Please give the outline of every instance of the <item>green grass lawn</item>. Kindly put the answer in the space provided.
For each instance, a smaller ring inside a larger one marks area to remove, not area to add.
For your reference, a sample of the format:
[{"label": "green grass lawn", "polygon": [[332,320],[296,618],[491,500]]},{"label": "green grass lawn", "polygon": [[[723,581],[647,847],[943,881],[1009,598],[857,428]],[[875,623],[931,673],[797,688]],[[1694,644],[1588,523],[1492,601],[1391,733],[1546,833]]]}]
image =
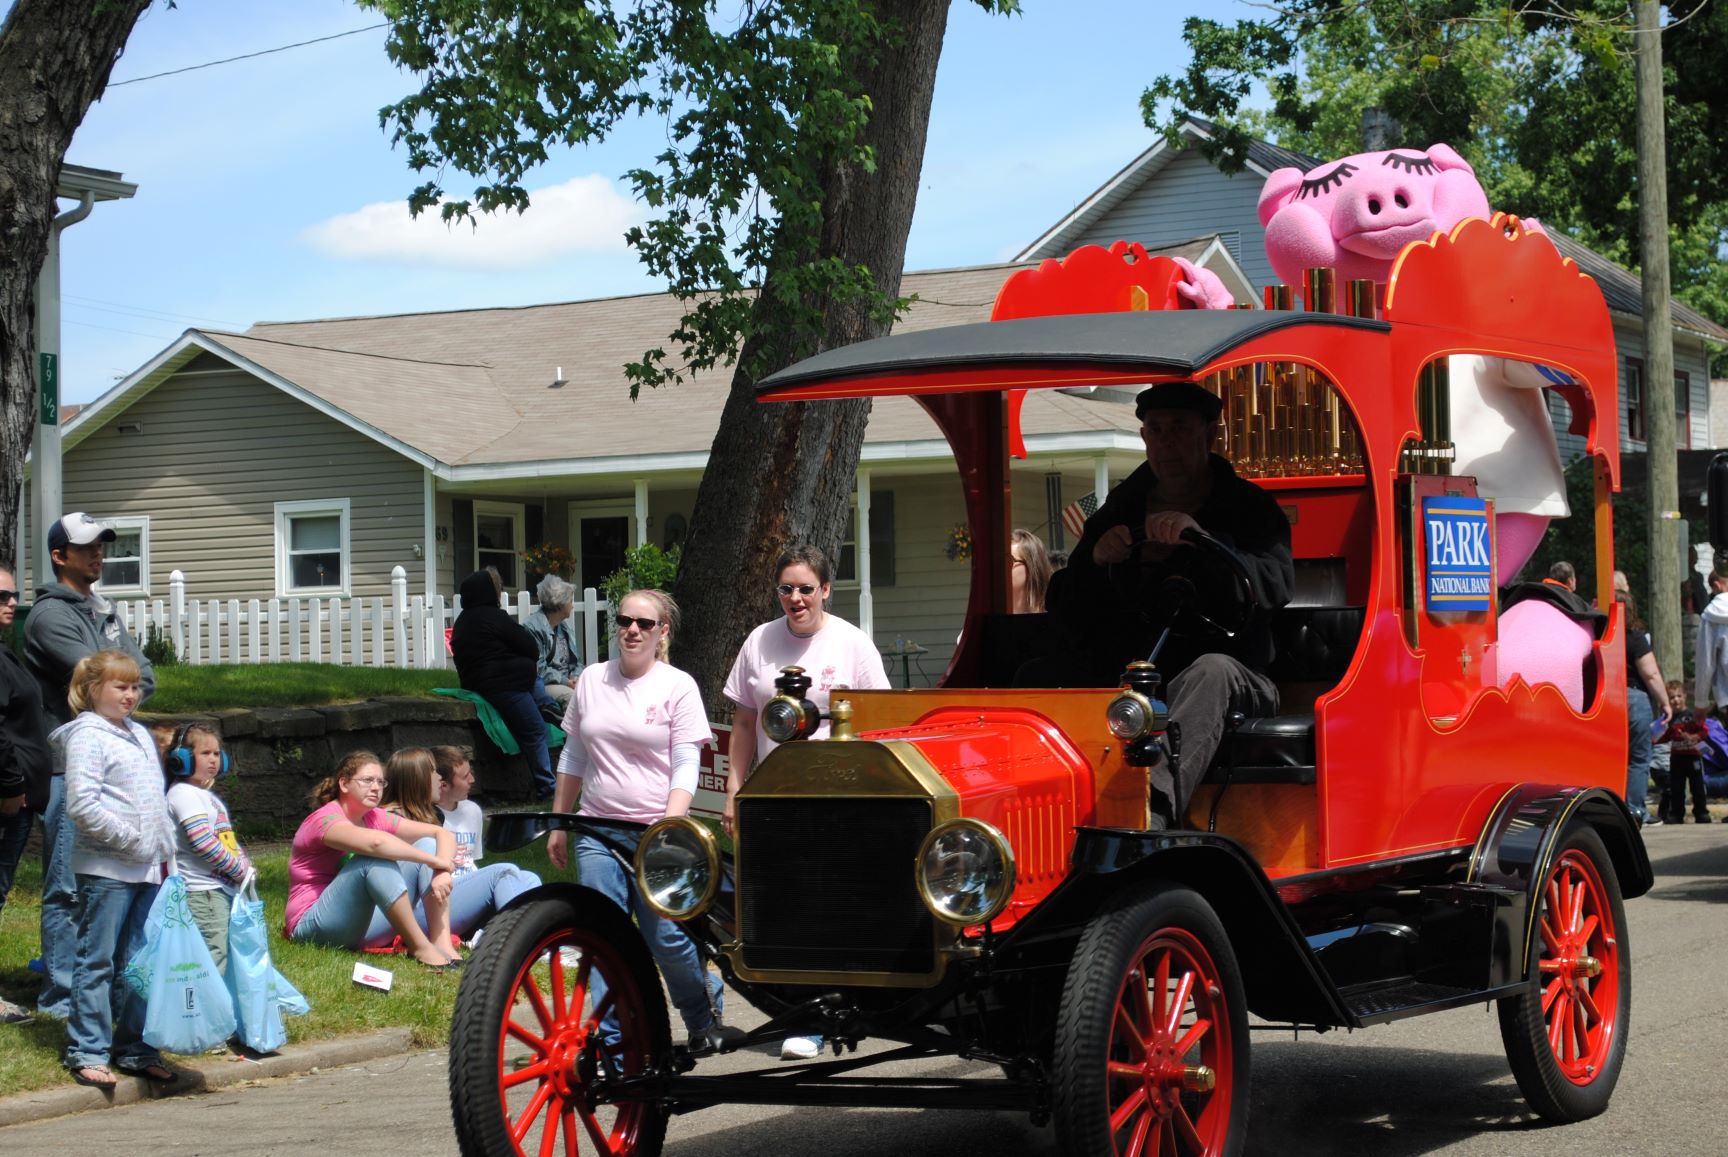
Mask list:
[{"label": "green grass lawn", "polygon": [[198,665],[179,664],[156,669],[157,691],[143,708],[147,712],[165,714],[193,713],[238,707],[312,706],[382,697],[431,695],[434,688],[459,686],[454,669],[434,670],[358,667],[309,663]]},{"label": "green grass lawn", "polygon": [[[287,887],[287,852],[285,846],[254,855],[271,931],[271,951],[278,969],[305,994],[313,1007],[309,1016],[285,1018],[290,1042],[324,1039],[387,1027],[410,1027],[416,1045],[437,1046],[447,1041],[459,974],[433,974],[406,957],[364,956],[355,952],[287,943],[280,936]],[[33,1008],[41,977],[26,966],[39,952],[40,860],[26,856],[0,919],[0,994]],[[72,1086],[59,1061],[66,1042],[64,1024],[41,1018],[28,1025],[0,1025],[0,1097],[46,1087]],[[487,862],[513,861],[547,879],[572,877],[550,868],[542,840],[506,856],[487,856]],[[361,959],[394,971],[394,986],[388,994],[352,983],[352,965]]]}]

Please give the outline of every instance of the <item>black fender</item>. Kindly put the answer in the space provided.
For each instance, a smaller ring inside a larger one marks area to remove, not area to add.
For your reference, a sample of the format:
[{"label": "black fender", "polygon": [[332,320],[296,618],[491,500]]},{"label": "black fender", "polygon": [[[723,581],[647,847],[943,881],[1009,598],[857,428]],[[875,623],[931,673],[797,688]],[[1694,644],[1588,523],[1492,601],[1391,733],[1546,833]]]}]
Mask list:
[{"label": "black fender", "polygon": [[1163,880],[1180,884],[1205,897],[1226,927],[1243,976],[1249,1010],[1265,1019],[1325,1027],[1357,1025],[1260,866],[1233,839],[1197,831],[1153,832],[1078,827],[1069,876],[1040,905],[997,940],[998,958],[1032,967],[1051,961],[1050,945],[1068,948],[1108,897],[1123,889]]},{"label": "black fender", "polygon": [[1527,978],[1534,941],[1534,913],[1538,910],[1537,893],[1549,870],[1557,844],[1570,823],[1584,823],[1594,829],[1608,851],[1623,898],[1642,896],[1654,885],[1654,875],[1637,823],[1621,798],[1606,789],[1523,783],[1508,790],[1493,810],[1472,853],[1467,878],[1469,884],[1502,891],[1509,901],[1498,908],[1489,987],[1515,984]]}]

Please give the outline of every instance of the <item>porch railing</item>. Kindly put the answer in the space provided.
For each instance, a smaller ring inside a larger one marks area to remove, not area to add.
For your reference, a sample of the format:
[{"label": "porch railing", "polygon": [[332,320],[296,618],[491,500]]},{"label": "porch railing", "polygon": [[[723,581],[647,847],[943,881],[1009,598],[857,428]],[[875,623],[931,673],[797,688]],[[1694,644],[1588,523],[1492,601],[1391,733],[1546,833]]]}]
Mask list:
[{"label": "porch railing", "polygon": [[[180,661],[193,664],[291,662],[323,662],[360,666],[436,669],[452,665],[444,634],[460,612],[461,597],[409,595],[406,571],[400,565],[392,569],[390,596],[344,598],[188,599],[186,577],[180,569],[171,572],[168,598],[114,600],[127,629],[142,646],[152,630],[172,642]],[[609,606],[594,588],[584,588],[571,613],[580,619],[584,662],[595,659]],[[535,609],[528,590],[505,595],[502,607],[520,623]]]}]

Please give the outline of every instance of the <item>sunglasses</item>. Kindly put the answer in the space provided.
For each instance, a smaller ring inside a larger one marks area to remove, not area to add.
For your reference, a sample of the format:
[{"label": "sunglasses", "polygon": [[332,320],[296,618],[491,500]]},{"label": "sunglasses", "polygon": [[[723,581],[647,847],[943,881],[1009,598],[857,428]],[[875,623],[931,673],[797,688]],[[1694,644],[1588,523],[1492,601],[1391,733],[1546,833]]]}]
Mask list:
[{"label": "sunglasses", "polygon": [[615,618],[616,625],[621,629],[626,628],[632,624],[636,625],[643,632],[651,631],[659,625],[658,621],[654,619],[635,617],[619,613]]},{"label": "sunglasses", "polygon": [[807,597],[816,592],[817,587],[806,584],[793,584],[781,583],[774,588],[781,597],[789,597],[796,592]]},{"label": "sunglasses", "polygon": [[19,596],[19,592],[15,590],[4,589],[0,589],[0,605],[17,602]]}]

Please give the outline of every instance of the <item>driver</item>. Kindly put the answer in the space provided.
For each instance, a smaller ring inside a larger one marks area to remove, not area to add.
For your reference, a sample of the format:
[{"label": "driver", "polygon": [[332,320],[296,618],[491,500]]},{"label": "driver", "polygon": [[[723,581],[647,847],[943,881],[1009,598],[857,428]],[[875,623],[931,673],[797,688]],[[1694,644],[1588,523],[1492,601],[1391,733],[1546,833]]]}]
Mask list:
[{"label": "driver", "polygon": [[[1089,520],[1069,562],[1070,578],[1059,613],[1080,645],[1069,672],[1083,664],[1079,685],[1114,685],[1128,661],[1148,658],[1162,630],[1175,618],[1176,628],[1157,657],[1171,720],[1180,725],[1179,784],[1165,761],[1152,769],[1153,827],[1175,826],[1218,747],[1229,710],[1255,716],[1276,714],[1279,693],[1264,671],[1274,655],[1267,614],[1288,602],[1294,581],[1290,523],[1273,498],[1254,483],[1240,478],[1226,459],[1210,452],[1222,404],[1218,396],[1193,381],[1172,381],[1146,388],[1135,401],[1147,461],[1115,487]],[[1190,527],[1205,531],[1234,553],[1250,579],[1259,609],[1244,626],[1235,577],[1212,551],[1183,542],[1179,536]],[[1186,594],[1187,609],[1237,629],[1227,638],[1174,606]]]}]

